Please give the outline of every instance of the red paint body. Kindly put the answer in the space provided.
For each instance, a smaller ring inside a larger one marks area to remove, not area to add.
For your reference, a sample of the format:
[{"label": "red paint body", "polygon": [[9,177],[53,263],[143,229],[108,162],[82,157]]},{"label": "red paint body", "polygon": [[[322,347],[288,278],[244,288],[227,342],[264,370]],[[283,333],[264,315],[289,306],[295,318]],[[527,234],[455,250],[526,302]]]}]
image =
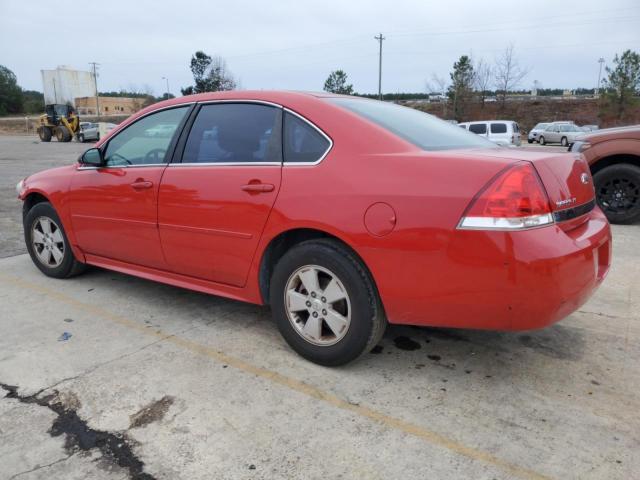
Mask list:
[{"label": "red paint body", "polygon": [[[313,229],[338,238],[357,253],[371,273],[390,323],[490,329],[526,329],[542,327],[564,318],[585,302],[603,279],[611,263],[611,230],[599,208],[568,221],[524,231],[460,230],[456,228],[470,202],[498,173],[517,162],[532,162],[552,203],[572,198],[576,206],[593,200],[593,186],[580,183],[580,174],[589,171],[582,155],[552,154],[501,148],[426,152],[373,123],[324,100],[321,95],[280,92],[227,92],[179,98],[155,105],[128,119],[99,144],[104,144],[120,130],[149,111],[172,104],[233,99],[267,101],[287,108],[310,120],[333,140],[333,148],[318,165],[168,166],[84,170],[77,165],[42,172],[26,179],[21,199],[35,192],[45,196],[56,208],[78,260],[161,282],[256,303],[263,303],[258,277],[266,248],[281,233],[296,229]],[[269,191],[257,192],[242,188],[260,182],[274,187]],[[130,184],[149,181],[139,190]]]}]

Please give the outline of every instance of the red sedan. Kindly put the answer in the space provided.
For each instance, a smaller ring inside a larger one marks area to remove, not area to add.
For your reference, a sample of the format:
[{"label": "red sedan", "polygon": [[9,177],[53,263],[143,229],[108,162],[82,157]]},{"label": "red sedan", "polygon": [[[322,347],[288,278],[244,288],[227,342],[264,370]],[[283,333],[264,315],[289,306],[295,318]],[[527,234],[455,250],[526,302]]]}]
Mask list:
[{"label": "red sedan", "polygon": [[83,154],[76,164],[31,175],[17,186],[24,204],[25,243],[36,266],[49,277],[67,278],[93,265],[203,292],[270,306],[277,324],[286,341],[303,357],[324,365],[345,364],[372,348],[379,340],[387,323],[472,328],[516,330],[544,327],[567,316],[585,302],[603,280],[611,263],[611,233],[606,218],[595,204],[592,178],[582,154],[534,152],[499,147],[479,137],[419,111],[383,102],[326,94],[245,91],[204,94],[166,101],[140,111]]}]

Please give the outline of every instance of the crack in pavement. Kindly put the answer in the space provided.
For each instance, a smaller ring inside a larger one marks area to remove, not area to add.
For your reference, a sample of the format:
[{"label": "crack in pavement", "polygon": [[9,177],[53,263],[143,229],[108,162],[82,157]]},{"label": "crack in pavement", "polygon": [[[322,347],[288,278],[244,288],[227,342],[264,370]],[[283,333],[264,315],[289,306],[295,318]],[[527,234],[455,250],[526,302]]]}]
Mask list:
[{"label": "crack in pavement", "polygon": [[13,480],[23,475],[29,474],[42,469],[51,467],[52,466],[65,461],[75,455],[75,452],[48,464],[42,465],[38,465],[31,469],[26,471],[20,472],[11,476],[8,480]]},{"label": "crack in pavement", "polygon": [[79,417],[75,409],[63,404],[58,397],[58,392],[40,398],[36,395],[19,395],[17,386],[9,385],[0,382],[0,388],[7,393],[5,398],[15,399],[22,403],[38,405],[49,409],[57,415],[48,432],[53,438],[65,434],[65,449],[70,456],[80,451],[88,451],[96,448],[100,450],[104,460],[111,462],[127,470],[132,480],[157,480],[148,473],[144,472],[144,462],[137,458],[131,447],[132,441],[123,433],[115,433],[94,429],[88,426],[87,422]]}]

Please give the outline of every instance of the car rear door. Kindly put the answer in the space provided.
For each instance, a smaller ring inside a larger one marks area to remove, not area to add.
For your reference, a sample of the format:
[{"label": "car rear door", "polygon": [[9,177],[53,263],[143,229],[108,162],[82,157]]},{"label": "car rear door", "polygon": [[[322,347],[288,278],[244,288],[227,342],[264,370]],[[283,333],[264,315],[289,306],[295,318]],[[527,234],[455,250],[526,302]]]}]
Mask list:
[{"label": "car rear door", "polygon": [[68,198],[68,206],[76,239],[80,248],[87,254],[155,268],[166,268],[161,249],[157,225],[157,200],[160,181],[175,140],[173,132],[165,137],[150,136],[149,131],[160,123],[172,123],[175,132],[180,130],[190,106],[179,106],[146,115],[113,136],[103,148],[105,163],[104,167],[86,167],[80,166],[72,178]]},{"label": "car rear door", "polygon": [[158,209],[158,225],[163,250],[169,269],[177,273],[239,287],[244,286],[256,248],[280,187],[282,163],[282,108],[257,102],[213,102],[200,105],[191,125],[180,140],[174,160],[166,169],[160,186]]}]

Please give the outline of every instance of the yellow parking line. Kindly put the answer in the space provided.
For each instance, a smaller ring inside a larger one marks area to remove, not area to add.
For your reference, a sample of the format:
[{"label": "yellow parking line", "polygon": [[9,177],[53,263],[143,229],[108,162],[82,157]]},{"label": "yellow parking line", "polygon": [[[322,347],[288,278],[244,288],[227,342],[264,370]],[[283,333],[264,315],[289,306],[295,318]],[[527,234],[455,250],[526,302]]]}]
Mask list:
[{"label": "yellow parking line", "polygon": [[125,327],[144,334],[164,339],[165,341],[231,366],[246,373],[252,374],[326,403],[343,410],[348,411],[388,427],[416,437],[465,457],[497,467],[514,476],[529,480],[546,480],[550,478],[536,472],[501,459],[489,453],[466,446],[438,433],[361,405],[355,405],[337,396],[306,383],[265,368],[257,366],[204,345],[150,328],[100,307],[79,301],[60,292],[11,276],[0,273],[0,280],[5,283],[43,294],[60,302],[84,311],[104,318]]}]

